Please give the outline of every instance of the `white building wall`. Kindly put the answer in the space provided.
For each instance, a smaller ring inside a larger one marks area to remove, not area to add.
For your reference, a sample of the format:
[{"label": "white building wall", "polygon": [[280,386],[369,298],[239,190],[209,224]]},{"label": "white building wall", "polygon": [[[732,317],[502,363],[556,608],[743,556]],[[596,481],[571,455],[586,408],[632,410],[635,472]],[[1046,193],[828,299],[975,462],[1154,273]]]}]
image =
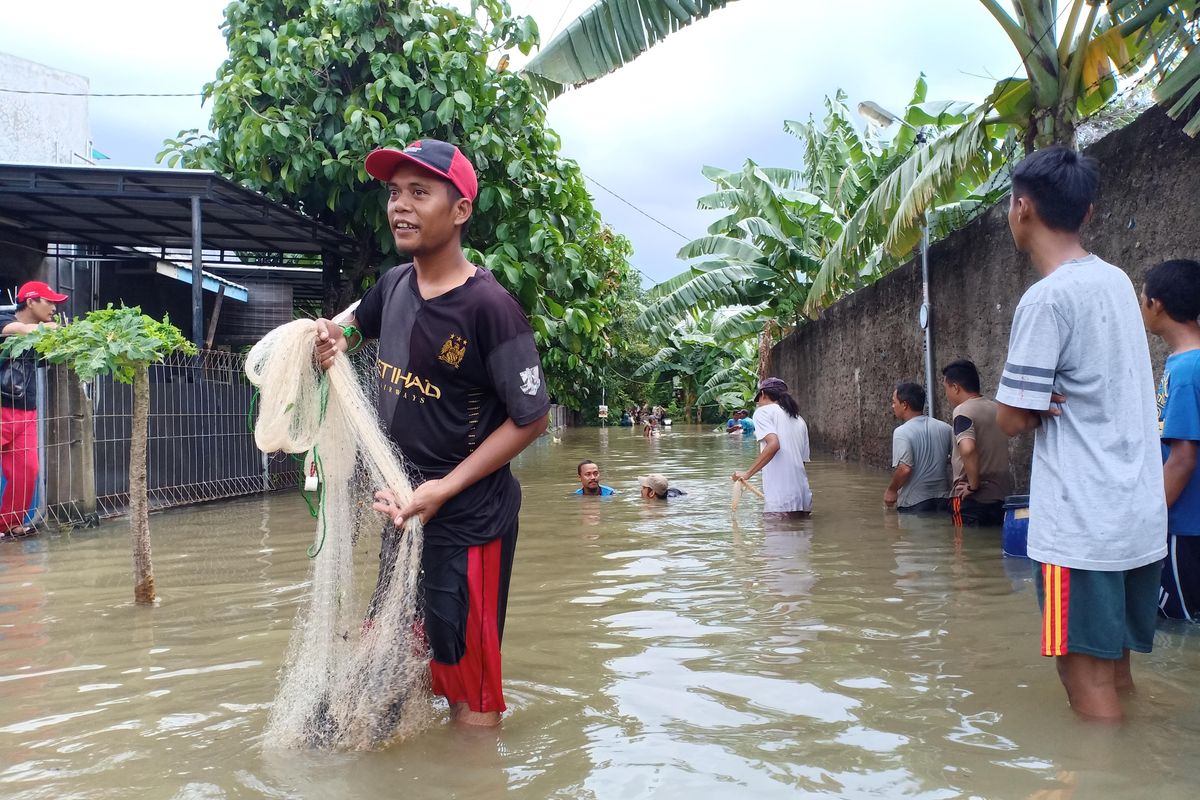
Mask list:
[{"label": "white building wall", "polygon": [[[0,161],[51,164],[74,164],[91,163],[91,141],[88,117],[88,98],[84,96],[61,96],[46,94],[18,94],[0,91]],[[0,52],[0,88],[54,92],[88,93],[90,81],[86,78]]]}]

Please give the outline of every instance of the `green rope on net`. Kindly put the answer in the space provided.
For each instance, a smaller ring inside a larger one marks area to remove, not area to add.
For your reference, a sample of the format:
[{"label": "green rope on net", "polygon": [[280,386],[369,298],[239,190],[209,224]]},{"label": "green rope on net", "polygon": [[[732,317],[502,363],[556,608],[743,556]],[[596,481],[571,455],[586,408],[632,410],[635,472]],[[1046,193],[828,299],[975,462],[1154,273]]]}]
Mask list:
[{"label": "green rope on net", "polygon": [[307,548],[306,553],[310,559],[315,558],[321,551],[325,542],[327,527],[324,498],[325,494],[325,483],[324,472],[318,449],[315,445],[312,450],[313,462],[318,480],[316,507],[301,485],[301,492],[312,518],[320,518],[321,524],[321,533],[320,540]]}]

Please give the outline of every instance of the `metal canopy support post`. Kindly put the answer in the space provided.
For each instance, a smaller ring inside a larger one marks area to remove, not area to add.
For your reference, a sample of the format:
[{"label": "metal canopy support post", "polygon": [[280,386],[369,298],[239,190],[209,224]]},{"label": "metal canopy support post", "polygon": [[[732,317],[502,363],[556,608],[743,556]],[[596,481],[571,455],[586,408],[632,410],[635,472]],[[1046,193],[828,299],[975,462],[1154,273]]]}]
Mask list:
[{"label": "metal canopy support post", "polygon": [[928,259],[929,243],[929,236],[928,213],[926,213],[922,239],[921,258],[923,302],[920,311],[920,323],[924,333],[924,364],[927,412],[931,418],[935,416],[935,401],[936,395],[934,381],[934,376],[932,330],[932,312],[930,298],[929,263]]},{"label": "metal canopy support post", "polygon": [[192,299],[192,339],[198,349],[204,347],[203,278],[202,220],[201,209],[201,198],[195,194],[191,199],[192,261],[191,291]]}]

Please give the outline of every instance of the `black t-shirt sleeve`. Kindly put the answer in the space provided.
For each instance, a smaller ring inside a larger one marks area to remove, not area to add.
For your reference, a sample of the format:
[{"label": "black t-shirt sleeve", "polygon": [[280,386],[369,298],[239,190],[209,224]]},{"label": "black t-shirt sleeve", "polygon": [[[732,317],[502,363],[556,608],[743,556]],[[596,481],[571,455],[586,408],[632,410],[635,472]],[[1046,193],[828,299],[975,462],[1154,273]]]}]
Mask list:
[{"label": "black t-shirt sleeve", "polygon": [[11,312],[0,312],[0,332],[2,332],[4,328],[11,323],[17,321],[15,314]]},{"label": "black t-shirt sleeve", "polygon": [[380,338],[385,298],[395,285],[409,265],[396,266],[384,274],[366,293],[355,310],[354,315],[358,327],[363,336],[369,339],[376,339]]},{"label": "black t-shirt sleeve", "polygon": [[479,309],[482,338],[485,345],[485,361],[489,377],[497,396],[506,407],[508,416],[518,425],[525,425],[535,421],[547,412],[550,406],[544,374],[531,327],[516,300],[504,289],[496,285],[494,300]]},{"label": "black t-shirt sleeve", "polygon": [[518,425],[526,425],[545,415],[549,408],[549,401],[539,355],[536,349],[532,330],[513,337],[491,351],[487,361],[488,370],[497,394],[506,407],[510,418]]},{"label": "black t-shirt sleeve", "polygon": [[369,339],[379,339],[382,317],[383,302],[382,281],[378,281],[370,288],[361,300],[354,312],[354,316],[358,327],[363,336]]}]

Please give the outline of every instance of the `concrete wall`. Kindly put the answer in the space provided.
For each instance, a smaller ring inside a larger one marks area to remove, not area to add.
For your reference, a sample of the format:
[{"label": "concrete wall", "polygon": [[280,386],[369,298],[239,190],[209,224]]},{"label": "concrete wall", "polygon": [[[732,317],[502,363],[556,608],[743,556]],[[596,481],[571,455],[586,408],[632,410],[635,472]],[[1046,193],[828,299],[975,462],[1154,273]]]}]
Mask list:
[{"label": "concrete wall", "polygon": [[[772,350],[772,370],[789,383],[806,419],[815,448],[877,467],[890,467],[891,434],[895,424],[889,405],[895,383],[905,380],[923,383],[923,340],[917,319],[922,296],[919,258],[830,307],[818,321],[803,326]],[[1151,109],[1130,126],[1098,142],[1086,151],[1102,163],[1102,193],[1094,219],[1085,229],[1084,245],[1105,259],[1126,269],[1139,287],[1144,269],[1163,259],[1200,256],[1200,141],[1188,137],[1158,109]],[[934,333],[935,380],[940,380],[940,366],[959,358],[969,358],[979,366],[985,394],[993,395],[1005,360],[1011,318],[1022,293],[1036,278],[1026,258],[1015,252],[1007,227],[1007,203],[1002,204],[930,249],[932,321]],[[1019,486],[1026,486],[1032,437],[1024,437],[1013,444],[1014,476]],[[939,389],[935,404],[935,415],[947,420],[950,410]],[[1160,342],[1151,342],[1156,374],[1165,355]]]},{"label": "concrete wall", "polygon": [[[86,163],[92,157],[87,97],[78,97],[0,92],[0,161],[53,164],[71,164]],[[0,87],[25,90],[87,93],[90,87],[86,78],[0,52]]]}]

